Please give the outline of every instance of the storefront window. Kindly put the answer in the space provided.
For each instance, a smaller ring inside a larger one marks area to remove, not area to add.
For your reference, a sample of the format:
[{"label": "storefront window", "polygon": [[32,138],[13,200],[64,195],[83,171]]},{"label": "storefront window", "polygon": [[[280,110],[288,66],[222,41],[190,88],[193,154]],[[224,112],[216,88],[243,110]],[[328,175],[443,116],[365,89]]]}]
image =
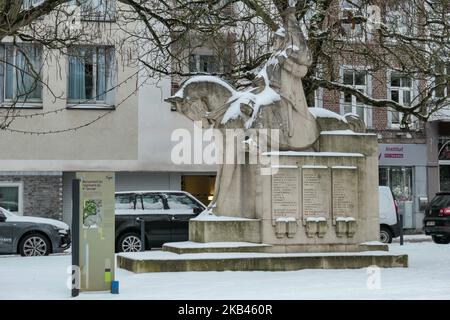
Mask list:
[{"label": "storefront window", "polygon": [[380,168],[379,171],[379,185],[382,186],[389,186],[389,181],[388,172],[389,172],[388,168]]},{"label": "storefront window", "polygon": [[450,165],[440,165],[440,191],[450,191]]},{"label": "storefront window", "polygon": [[408,201],[412,200],[413,195],[412,194],[413,190],[412,185],[413,177],[413,173],[412,167],[380,167],[379,172],[379,185],[388,186],[390,187],[397,201]]},{"label": "storefront window", "polygon": [[439,161],[439,165],[440,187],[440,191],[450,191],[450,136],[444,136],[440,137],[438,145],[439,155],[438,154]]},{"label": "storefront window", "polygon": [[450,160],[450,138],[440,138],[439,141],[438,145],[439,155],[439,160]]}]

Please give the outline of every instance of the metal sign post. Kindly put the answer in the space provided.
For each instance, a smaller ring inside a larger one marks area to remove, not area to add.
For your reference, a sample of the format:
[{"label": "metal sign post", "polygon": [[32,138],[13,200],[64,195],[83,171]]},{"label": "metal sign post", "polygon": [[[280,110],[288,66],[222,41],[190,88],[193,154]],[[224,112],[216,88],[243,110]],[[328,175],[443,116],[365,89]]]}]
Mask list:
[{"label": "metal sign post", "polygon": [[403,229],[403,214],[401,214],[399,215],[400,221],[400,245],[403,245],[404,244]]},{"label": "metal sign post", "polygon": [[137,218],[136,221],[140,223],[140,229],[141,235],[140,233],[141,245],[141,250],[139,251],[145,251],[145,222],[143,218]]},{"label": "metal sign post", "polygon": [[79,228],[80,190],[80,180],[74,179],[72,182],[72,239],[72,277],[71,282],[72,280],[72,297],[75,297],[79,295],[79,285],[80,281],[79,266],[80,268],[79,261]]},{"label": "metal sign post", "polygon": [[[76,251],[72,253],[75,265],[79,265],[79,273],[80,277],[79,286],[80,291],[110,291],[115,274],[115,202],[114,198],[115,188],[115,178],[113,172],[78,172],[75,177],[79,180],[74,180],[74,206],[78,203],[78,211],[74,208],[73,227],[73,247]],[[77,185],[75,181],[79,181]]]}]

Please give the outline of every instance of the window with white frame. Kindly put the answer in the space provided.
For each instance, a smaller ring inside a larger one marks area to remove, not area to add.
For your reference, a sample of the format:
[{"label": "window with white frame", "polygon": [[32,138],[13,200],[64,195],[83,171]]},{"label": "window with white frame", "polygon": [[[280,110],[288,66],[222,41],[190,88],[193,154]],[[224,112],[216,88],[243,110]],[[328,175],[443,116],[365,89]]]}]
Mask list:
[{"label": "window with white frame", "polygon": [[317,88],[313,93],[309,94],[306,98],[308,107],[322,108],[323,106],[323,88]]},{"label": "window with white frame", "polygon": [[[323,106],[323,89],[321,86],[314,91],[314,104],[313,106],[317,108],[322,108]],[[323,65],[320,64],[316,66],[316,69],[315,76],[319,78],[322,78],[325,72]]]},{"label": "window with white frame", "polygon": [[189,72],[194,73],[216,73],[220,71],[219,69],[219,65],[217,57],[211,54],[191,54],[189,57]]},{"label": "window with white frame", "polygon": [[340,3],[341,34],[342,38],[349,40],[364,40],[365,38],[364,25],[360,22],[356,21],[355,17],[362,16],[361,7],[361,0],[341,0]]},{"label": "window with white frame", "polygon": [[1,207],[10,211],[17,214],[23,214],[23,184],[19,182],[20,183],[12,182],[0,182],[0,207]]},{"label": "window with white frame", "polygon": [[106,47],[102,46],[98,47],[90,46],[92,47],[79,47],[71,48],[69,52],[68,65],[68,104],[104,104],[110,106],[114,105],[114,93],[115,79],[114,81],[115,68],[114,49],[111,47]]},{"label": "window with white frame", "polygon": [[417,24],[415,20],[417,16],[413,5],[412,5],[406,1],[391,1],[386,4],[386,24],[390,32],[402,35],[412,35],[416,34],[417,28],[416,29]]},{"label": "window with white frame", "polygon": [[96,20],[113,20],[115,17],[115,12],[116,0],[81,0],[81,14],[83,19]]},{"label": "window with white frame", "polygon": [[[312,93],[308,94],[308,96],[306,96],[306,102],[308,105],[308,107],[321,108],[323,108],[323,88],[319,87]],[[325,73],[322,65],[318,64],[316,67],[316,72],[315,70],[314,76],[319,79],[323,77],[324,73]]]},{"label": "window with white frame", "polygon": [[436,68],[435,72],[436,72],[434,81],[433,86],[432,86],[434,90],[433,95],[434,98],[439,99],[448,98],[450,93],[450,62],[445,62],[447,63],[440,63]]},{"label": "window with white frame", "polygon": [[[16,46],[11,44],[0,45],[0,102],[17,102],[38,103],[42,103],[42,84],[41,80],[42,54],[42,46],[31,44],[21,44]],[[19,103],[17,106],[21,106]]]},{"label": "window with white frame", "polygon": [[323,106],[323,88],[319,88],[314,91],[314,107],[318,108],[322,108]]},{"label": "window with white frame", "polygon": [[[361,70],[346,68],[341,68],[341,78],[343,84],[352,86],[355,89],[367,95],[371,95],[371,84],[370,77],[367,70]],[[367,126],[371,126],[371,115],[367,106],[355,96],[349,93],[341,92],[341,114],[352,113],[358,115],[360,119],[364,121]]]},{"label": "window with white frame", "polygon": [[[403,106],[410,106],[413,98],[414,89],[413,85],[413,81],[412,77],[403,74],[399,72],[391,71],[388,78],[388,98],[393,101]],[[390,116],[389,123],[392,128],[399,128],[404,114],[398,111],[392,110],[389,113]]]},{"label": "window with white frame", "polygon": [[35,7],[40,5],[46,0],[22,0],[22,4],[21,6],[22,10],[27,10],[33,7]]},{"label": "window with white frame", "polygon": [[305,38],[305,39],[309,39],[309,26],[311,25],[314,15],[318,12],[317,9],[317,5],[319,5],[315,2],[311,2],[309,9],[304,12],[302,19],[298,22],[300,22],[300,27],[302,31]]},{"label": "window with white frame", "polygon": [[[448,22],[450,18],[450,2],[445,0],[428,0],[424,2],[424,10],[423,15],[425,20],[423,24],[425,33],[426,36],[432,38],[436,35],[441,35],[446,33],[448,29]],[[426,44],[432,48],[436,48],[441,44],[437,43],[430,42]],[[447,21],[444,24],[443,21]]]}]

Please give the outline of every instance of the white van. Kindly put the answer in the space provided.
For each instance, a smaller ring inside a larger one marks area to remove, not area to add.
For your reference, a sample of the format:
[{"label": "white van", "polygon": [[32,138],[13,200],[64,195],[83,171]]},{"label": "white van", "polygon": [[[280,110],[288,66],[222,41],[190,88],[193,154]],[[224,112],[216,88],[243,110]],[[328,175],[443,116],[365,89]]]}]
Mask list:
[{"label": "white van", "polygon": [[390,188],[386,186],[379,186],[379,209],[380,231],[380,241],[384,243],[391,243],[393,238],[399,237],[400,232],[400,227],[399,222],[398,207],[395,200],[392,192]]}]

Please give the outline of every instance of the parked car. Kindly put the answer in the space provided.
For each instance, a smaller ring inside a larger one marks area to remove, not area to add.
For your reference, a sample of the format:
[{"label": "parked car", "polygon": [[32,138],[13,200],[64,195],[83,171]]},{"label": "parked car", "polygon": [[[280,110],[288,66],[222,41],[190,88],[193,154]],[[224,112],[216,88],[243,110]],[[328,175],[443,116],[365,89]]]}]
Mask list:
[{"label": "parked car", "polygon": [[70,247],[71,240],[69,226],[63,222],[57,220],[44,218],[17,215],[5,209],[0,207],[0,253],[6,253],[10,254],[19,253],[23,256],[40,256],[62,252]]},{"label": "parked car", "polygon": [[380,241],[384,243],[391,243],[393,239],[400,235],[400,225],[399,220],[398,207],[392,192],[390,188],[386,186],[379,186],[379,209],[380,231]]},{"label": "parked car", "polygon": [[437,193],[425,210],[425,216],[423,222],[423,228],[426,235],[431,235],[434,242],[438,244],[450,244],[450,192],[441,192]]},{"label": "parked car", "polygon": [[135,252],[141,250],[141,220],[144,220],[145,230],[145,249],[149,249],[155,247],[161,247],[164,243],[169,242],[184,241],[188,240],[188,232],[189,220],[205,210],[206,206],[190,194],[182,191],[137,191],[135,192],[117,192],[115,195],[115,216],[116,238],[116,252]]}]

